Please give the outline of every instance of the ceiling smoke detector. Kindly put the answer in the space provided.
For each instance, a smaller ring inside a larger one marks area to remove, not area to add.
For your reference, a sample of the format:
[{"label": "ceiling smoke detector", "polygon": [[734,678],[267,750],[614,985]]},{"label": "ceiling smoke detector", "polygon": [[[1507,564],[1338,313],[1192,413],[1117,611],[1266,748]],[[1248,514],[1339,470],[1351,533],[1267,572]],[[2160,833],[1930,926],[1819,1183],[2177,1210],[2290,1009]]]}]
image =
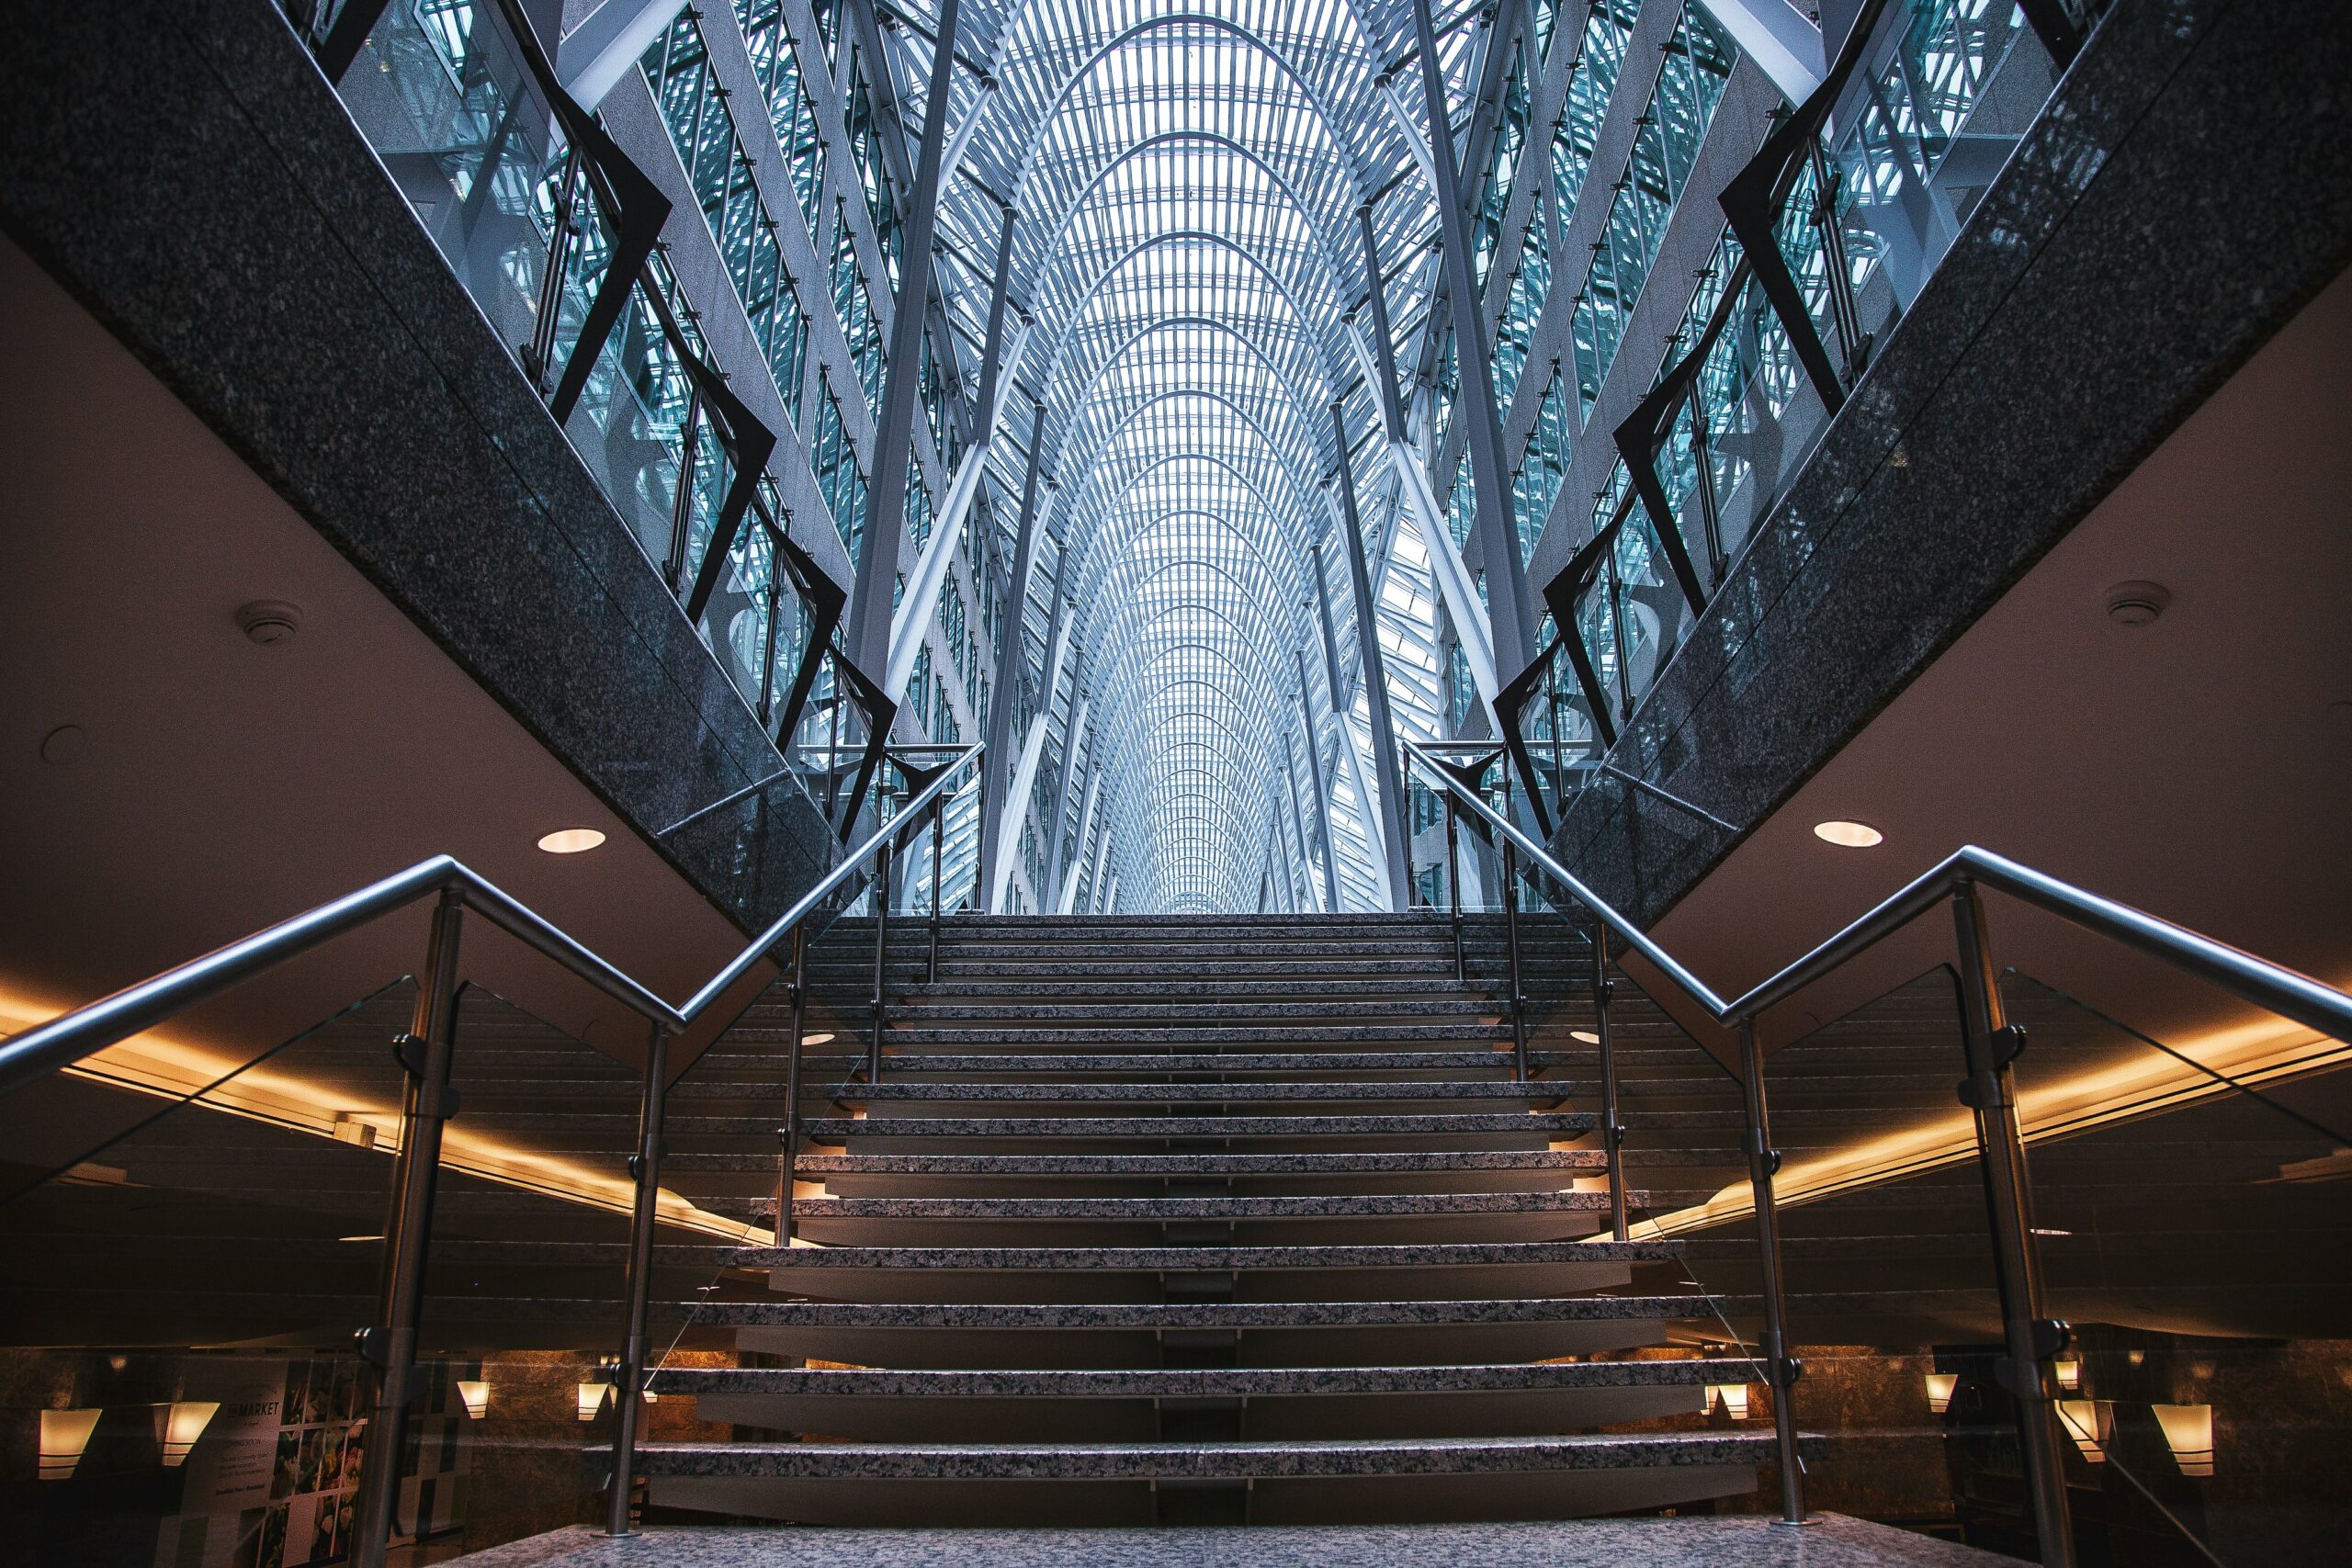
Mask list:
[{"label": "ceiling smoke detector", "polygon": [[238,626],[250,641],[259,646],[273,647],[290,641],[299,632],[302,614],[299,606],[281,601],[260,600],[248,603],[238,609],[235,617]]},{"label": "ceiling smoke detector", "polygon": [[2105,604],[2108,615],[2114,624],[2126,627],[2140,627],[2154,623],[2171,604],[2172,594],[2162,585],[2150,581],[2135,580],[2117,583],[2106,592]]}]

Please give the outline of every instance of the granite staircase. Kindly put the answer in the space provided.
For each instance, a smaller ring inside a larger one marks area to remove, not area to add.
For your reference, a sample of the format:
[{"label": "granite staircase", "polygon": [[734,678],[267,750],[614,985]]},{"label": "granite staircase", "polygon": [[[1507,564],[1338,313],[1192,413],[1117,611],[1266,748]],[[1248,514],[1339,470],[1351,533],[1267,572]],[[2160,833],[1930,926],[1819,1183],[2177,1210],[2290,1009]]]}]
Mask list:
[{"label": "granite staircase", "polygon": [[[877,1083],[852,1030],[806,1048],[792,1247],[737,1250],[732,1279],[680,1308],[697,1334],[730,1333],[737,1366],[663,1364],[650,1385],[731,1430],[729,1440],[648,1443],[639,1457],[654,1510],[836,1524],[1051,1525],[1542,1518],[1653,1510],[1752,1492],[1770,1432],[1702,1427],[1705,1384],[1758,1381],[1754,1362],[1656,1350],[1716,1317],[1679,1265],[1679,1244],[1607,1239],[1608,1190],[1585,1046],[1535,1051],[1530,1082],[1517,1081],[1500,987],[1456,977],[1450,929],[1440,918],[952,919],[931,981],[919,930],[895,949]],[[787,1004],[779,993],[759,1003],[680,1083],[673,1109],[712,1118],[778,1102]],[[671,1179],[706,1208],[769,1219],[753,1157],[680,1152]],[[810,991],[851,995],[871,980],[871,934],[841,928],[813,955]],[[1589,955],[1530,945],[1530,969],[1580,976]]]}]

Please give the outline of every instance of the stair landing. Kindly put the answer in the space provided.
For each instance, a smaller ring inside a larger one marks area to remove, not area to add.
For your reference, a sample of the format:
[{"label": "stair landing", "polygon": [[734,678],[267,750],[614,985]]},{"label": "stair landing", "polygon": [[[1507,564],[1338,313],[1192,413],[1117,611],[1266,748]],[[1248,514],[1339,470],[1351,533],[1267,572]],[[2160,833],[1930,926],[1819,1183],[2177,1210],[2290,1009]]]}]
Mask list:
[{"label": "stair landing", "polygon": [[1841,1516],[1821,1514],[1809,1528],[1794,1529],[1749,1515],[1548,1523],[1419,1526],[1255,1527],[1062,1530],[967,1529],[876,1530],[808,1528],[655,1527],[628,1540],[612,1541],[586,1527],[573,1527],[459,1557],[450,1568],[1092,1568],[1114,1562],[1125,1568],[1390,1568],[1443,1562],[1451,1568],[1988,1568],[2015,1560]]}]

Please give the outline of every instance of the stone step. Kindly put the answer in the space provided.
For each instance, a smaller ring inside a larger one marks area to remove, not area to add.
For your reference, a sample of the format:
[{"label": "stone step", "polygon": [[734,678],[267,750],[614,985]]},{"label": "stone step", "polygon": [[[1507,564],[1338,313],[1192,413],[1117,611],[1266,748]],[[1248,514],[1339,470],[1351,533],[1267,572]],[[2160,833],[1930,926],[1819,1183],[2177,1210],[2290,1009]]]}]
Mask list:
[{"label": "stone step", "polygon": [[[963,1176],[996,1175],[1142,1178],[1555,1170],[1589,1171],[1606,1168],[1606,1153],[1599,1149],[1436,1152],[1121,1154],[802,1154],[795,1164],[801,1179],[872,1174]],[[695,1156],[681,1155],[665,1161],[664,1169],[696,1170]],[[763,1168],[775,1168],[771,1156]]]},{"label": "stone step", "polygon": [[[944,1052],[912,1052],[886,1048],[882,1060],[886,1081],[909,1075],[1130,1074],[1139,1075],[1227,1073],[1326,1074],[1346,1072],[1510,1071],[1516,1058],[1507,1048],[1466,1052],[1408,1050],[1373,1053],[1345,1052],[1258,1053],[1206,1049],[1182,1053],[1094,1054],[1086,1052],[986,1055]],[[786,1066],[780,1054],[748,1056],[732,1053],[696,1060],[685,1079],[670,1090],[673,1097],[710,1091],[708,1086],[729,1082],[748,1092],[780,1093]],[[866,1056],[803,1054],[804,1082],[832,1082],[865,1066]],[[1530,1062],[1536,1066],[1580,1065],[1591,1058],[1587,1052],[1530,1052]],[[755,1080],[734,1077],[756,1066],[762,1073]]]},{"label": "stone step", "polygon": [[[1379,1194],[1160,1196],[1135,1198],[1072,1197],[796,1197],[792,1210],[797,1220],[951,1220],[994,1223],[1025,1221],[1107,1220],[1123,1222],[1344,1219],[1359,1217],[1554,1213],[1593,1213],[1610,1207],[1609,1194],[1596,1191],[1556,1191]],[[741,1203],[711,1198],[703,1206],[716,1213],[768,1216],[775,1213],[774,1199]],[[1646,1204],[1647,1194],[1627,1193],[1628,1203]]]},{"label": "stone step", "polygon": [[729,1248],[727,1257],[737,1265],[822,1272],[875,1269],[1010,1271],[1238,1272],[1260,1269],[1382,1269],[1675,1261],[1686,1246],[1679,1241],[1551,1241],[1547,1242],[1224,1247],[807,1247]]},{"label": "stone step", "polygon": [[1412,1019],[1482,1021],[1495,1016],[1498,1003],[1484,998],[1460,995],[1430,998],[1337,997],[1303,998],[1292,996],[1243,997],[1221,989],[1215,998],[1147,995],[1139,988],[1135,999],[1106,998],[1075,1000],[1013,999],[1001,1001],[969,998],[963,996],[893,998],[892,1021],[934,1023],[1012,1020],[1170,1022],[1199,1019],[1233,1021],[1351,1020],[1368,1016],[1376,1020]]},{"label": "stone step", "polygon": [[[812,1118],[803,1122],[804,1134],[814,1143],[842,1143],[859,1137],[1062,1138],[1199,1138],[1487,1134],[1570,1135],[1592,1132],[1599,1122],[1594,1113],[1555,1112],[1462,1112],[1288,1116],[1195,1115],[1192,1116],[956,1118],[952,1117]],[[756,1119],[722,1119],[729,1125],[758,1125]]]},{"label": "stone step", "polygon": [[980,1101],[1053,1103],[1103,1101],[1117,1103],[1165,1102],[1215,1104],[1302,1100],[1363,1101],[1516,1100],[1549,1104],[1566,1098],[1566,1085],[1476,1080],[1388,1081],[1307,1081],[985,1083],[908,1084],[886,1077],[882,1083],[844,1085],[838,1098],[849,1101]]},{"label": "stone step", "polygon": [[1097,1048],[1150,1044],[1265,1046],[1282,1044],[1342,1044],[1358,1043],[1510,1041],[1513,1032],[1509,1022],[1303,1024],[1272,1019],[1262,1025],[1094,1025],[1074,1022],[1060,1027],[1010,1028],[993,1024],[955,1029],[889,1023],[885,1039],[897,1045],[961,1045],[978,1039],[1006,1045],[1094,1044]]},{"label": "stone step", "polygon": [[[1039,1444],[795,1443],[655,1443],[639,1448],[639,1467],[650,1476],[742,1476],[869,1480],[1193,1480],[1481,1473],[1764,1464],[1775,1458],[1771,1434],[1690,1432],[1629,1436],[1577,1435],[1545,1437],[1341,1439],[1277,1442]],[[1800,1441],[1800,1451],[1814,1459],[1826,1452],[1824,1439],[1809,1436]],[[592,1464],[609,1450],[589,1450]]]},{"label": "stone step", "polygon": [[1761,1381],[1762,1362],[1738,1359],[1695,1359],[1340,1368],[1260,1368],[1054,1370],[665,1368],[652,1373],[650,1386],[662,1394],[702,1395],[723,1393],[801,1397],[933,1398],[1214,1399],[1500,1392],[1698,1385]]},{"label": "stone step", "polygon": [[1710,1299],[1702,1295],[1648,1295],[1317,1302],[1230,1302],[1106,1303],[879,1303],[775,1300],[682,1303],[673,1309],[695,1325],[752,1328],[941,1329],[1036,1332],[1254,1330],[1684,1320],[1711,1315]]}]

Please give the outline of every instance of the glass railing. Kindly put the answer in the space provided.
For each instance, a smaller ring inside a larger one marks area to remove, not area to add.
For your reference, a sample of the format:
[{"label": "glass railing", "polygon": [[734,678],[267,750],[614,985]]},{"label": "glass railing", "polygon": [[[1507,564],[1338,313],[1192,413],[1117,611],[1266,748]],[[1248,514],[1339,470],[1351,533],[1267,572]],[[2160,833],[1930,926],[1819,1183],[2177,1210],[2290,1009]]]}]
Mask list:
[{"label": "glass railing", "polygon": [[[0,1343],[18,1390],[28,1470],[8,1481],[13,1550],[28,1562],[250,1563],[258,1568],[347,1561],[360,1534],[362,1462],[382,1430],[366,1325],[378,1322],[409,1077],[390,1046],[413,1026],[417,987],[404,979],[250,1060],[174,1030],[137,1036],[22,1092],[0,1224]],[[582,1419],[583,1390],[606,1386],[619,1340],[640,1070],[486,992],[467,987],[458,1003],[452,1080],[458,1098],[441,1148],[414,1380],[388,1535],[420,1562],[600,1517],[604,1482],[580,1457],[600,1428]],[[727,1235],[675,1224],[662,1235],[661,1293],[675,1299]]]}]

